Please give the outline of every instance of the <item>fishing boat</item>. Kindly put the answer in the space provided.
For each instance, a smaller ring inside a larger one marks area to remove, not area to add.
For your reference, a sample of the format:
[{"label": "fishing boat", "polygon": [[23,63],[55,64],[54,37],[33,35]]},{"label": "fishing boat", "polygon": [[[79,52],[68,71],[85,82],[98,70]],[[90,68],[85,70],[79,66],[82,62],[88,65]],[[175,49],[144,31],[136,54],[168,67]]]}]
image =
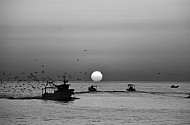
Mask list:
[{"label": "fishing boat", "polygon": [[128,89],[127,87],[126,91],[136,91],[135,86],[134,84],[128,84]]},{"label": "fishing boat", "polygon": [[[54,81],[47,81],[47,85],[46,83],[45,88],[42,89],[42,99],[49,100],[65,101],[68,101],[73,99],[75,98],[71,96],[74,95],[74,89],[69,89],[70,84],[67,84],[68,80],[67,82],[64,78],[64,82],[63,80],[64,83],[60,85],[56,85],[56,84],[52,82]],[[52,89],[55,91],[51,92],[47,92],[47,89]]]},{"label": "fishing boat", "polygon": [[[97,91],[97,86],[93,86],[93,85],[89,87],[88,86],[88,90],[91,92],[93,92]],[[96,88],[95,89],[95,87],[96,87]]]},{"label": "fishing boat", "polygon": [[190,94],[186,97],[184,98],[190,98]]},{"label": "fishing boat", "polygon": [[171,85],[171,88],[178,88],[180,86],[176,85]]}]

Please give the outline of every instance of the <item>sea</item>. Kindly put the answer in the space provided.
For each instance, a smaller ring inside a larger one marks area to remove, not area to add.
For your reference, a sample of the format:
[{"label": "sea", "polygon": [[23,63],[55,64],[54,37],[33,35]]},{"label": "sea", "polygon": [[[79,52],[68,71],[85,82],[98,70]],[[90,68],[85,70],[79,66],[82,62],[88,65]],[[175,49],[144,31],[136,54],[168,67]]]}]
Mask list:
[{"label": "sea", "polygon": [[[42,81],[3,81],[0,86],[0,125],[190,125],[190,98],[186,98],[190,93],[190,82],[170,81],[107,81],[98,82],[86,81],[75,81],[69,82],[70,88],[75,90],[75,96],[77,99],[65,102],[61,101],[43,100],[41,99],[42,89],[46,83]],[[128,84],[134,84],[136,88],[136,92],[128,92],[126,91]],[[97,87],[98,92],[88,92],[88,87],[92,85],[98,86]],[[171,88],[171,85],[178,85],[178,88]],[[55,84],[61,84],[58,80]]]}]

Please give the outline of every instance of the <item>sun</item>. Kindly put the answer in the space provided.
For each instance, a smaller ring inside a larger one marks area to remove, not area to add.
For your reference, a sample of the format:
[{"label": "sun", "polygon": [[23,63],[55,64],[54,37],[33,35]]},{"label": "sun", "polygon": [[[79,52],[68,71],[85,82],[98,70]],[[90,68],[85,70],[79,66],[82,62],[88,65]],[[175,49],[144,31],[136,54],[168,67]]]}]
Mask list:
[{"label": "sun", "polygon": [[102,80],[103,76],[101,72],[99,71],[94,71],[91,75],[91,79],[96,82],[100,82]]}]

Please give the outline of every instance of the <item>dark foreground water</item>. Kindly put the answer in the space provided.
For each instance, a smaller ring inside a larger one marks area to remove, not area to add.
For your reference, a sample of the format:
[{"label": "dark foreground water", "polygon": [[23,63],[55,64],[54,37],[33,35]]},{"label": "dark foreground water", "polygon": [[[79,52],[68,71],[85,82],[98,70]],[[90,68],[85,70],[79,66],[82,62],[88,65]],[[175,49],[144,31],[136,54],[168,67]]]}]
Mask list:
[{"label": "dark foreground water", "polygon": [[[190,99],[186,98],[190,92],[190,82],[103,82],[99,83],[85,82],[71,82],[71,88],[75,89],[76,92],[75,97],[81,98],[73,101],[68,102],[50,101],[46,101],[39,99],[41,95],[41,89],[45,83],[41,82],[20,82],[19,84],[16,82],[4,82],[0,87],[0,125],[23,125],[27,124],[38,125],[36,124],[45,125],[63,125],[61,124],[70,125],[141,125],[190,125]],[[97,85],[100,92],[92,93],[87,93],[87,89],[91,84]],[[128,83],[132,83],[136,85],[137,92],[125,92]],[[170,87],[172,84],[179,85],[179,88],[175,88],[173,89]],[[18,98],[16,99],[7,99],[11,97]],[[28,97],[33,98],[35,99],[28,99]]]}]

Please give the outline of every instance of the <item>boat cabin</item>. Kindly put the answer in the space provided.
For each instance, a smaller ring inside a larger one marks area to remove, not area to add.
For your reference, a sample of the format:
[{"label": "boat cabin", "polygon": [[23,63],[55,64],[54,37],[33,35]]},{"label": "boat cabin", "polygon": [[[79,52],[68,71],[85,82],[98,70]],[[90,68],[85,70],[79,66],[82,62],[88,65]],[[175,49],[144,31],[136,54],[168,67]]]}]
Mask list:
[{"label": "boat cabin", "polygon": [[125,90],[130,91],[136,91],[135,86],[134,84],[128,84],[128,88]]},{"label": "boat cabin", "polygon": [[[45,87],[45,88],[42,89],[42,99],[53,100],[63,100],[61,101],[72,99],[72,97],[70,96],[74,95],[74,89],[69,89],[70,84],[65,84],[69,81],[65,81],[64,79],[64,84],[58,85],[54,84],[53,81],[47,81],[47,83]],[[49,90],[50,88],[51,92]]]}]

